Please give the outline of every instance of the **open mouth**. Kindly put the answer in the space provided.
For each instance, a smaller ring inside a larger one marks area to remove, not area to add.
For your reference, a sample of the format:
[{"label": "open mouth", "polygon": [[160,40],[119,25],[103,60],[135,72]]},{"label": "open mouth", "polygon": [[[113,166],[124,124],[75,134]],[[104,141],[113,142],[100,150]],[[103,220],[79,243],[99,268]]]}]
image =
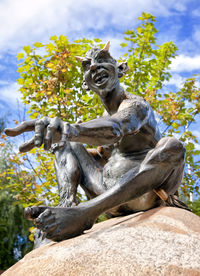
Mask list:
[{"label": "open mouth", "polygon": [[104,72],[100,74],[96,74],[93,79],[95,83],[96,84],[100,85],[104,83],[108,80],[109,75],[105,72]]}]

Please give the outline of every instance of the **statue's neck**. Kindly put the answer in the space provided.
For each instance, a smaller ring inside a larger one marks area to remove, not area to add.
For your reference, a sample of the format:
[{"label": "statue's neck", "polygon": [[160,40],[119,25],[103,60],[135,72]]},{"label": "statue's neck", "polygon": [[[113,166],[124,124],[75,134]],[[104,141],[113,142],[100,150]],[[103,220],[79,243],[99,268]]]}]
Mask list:
[{"label": "statue's neck", "polygon": [[119,84],[116,88],[109,92],[105,98],[101,98],[103,104],[107,112],[111,115],[117,112],[120,105],[124,98],[125,93],[123,89]]}]

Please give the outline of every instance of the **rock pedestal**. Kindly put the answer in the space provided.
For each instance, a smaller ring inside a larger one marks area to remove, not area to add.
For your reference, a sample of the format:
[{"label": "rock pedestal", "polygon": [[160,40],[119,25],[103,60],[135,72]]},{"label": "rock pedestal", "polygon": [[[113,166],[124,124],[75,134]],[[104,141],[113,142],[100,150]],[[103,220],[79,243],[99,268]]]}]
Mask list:
[{"label": "rock pedestal", "polygon": [[128,216],[115,218],[95,225],[91,230],[87,231],[84,235],[57,243],[53,242],[34,250],[28,254],[21,260],[1,275],[6,276],[62,276],[109,275],[158,276],[156,275],[176,276],[180,275],[187,276],[195,276],[200,275],[200,218],[192,213],[181,209],[170,207],[161,207],[142,213],[142,212]]}]

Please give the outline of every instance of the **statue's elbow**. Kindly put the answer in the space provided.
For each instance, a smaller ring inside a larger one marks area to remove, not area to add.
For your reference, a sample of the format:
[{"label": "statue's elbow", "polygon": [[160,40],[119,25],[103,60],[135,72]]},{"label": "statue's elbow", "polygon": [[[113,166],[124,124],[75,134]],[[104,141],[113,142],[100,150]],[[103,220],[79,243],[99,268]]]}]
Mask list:
[{"label": "statue's elbow", "polygon": [[115,124],[115,126],[113,128],[113,134],[116,139],[116,141],[120,140],[124,135],[124,131],[123,130],[120,126],[121,125]]}]

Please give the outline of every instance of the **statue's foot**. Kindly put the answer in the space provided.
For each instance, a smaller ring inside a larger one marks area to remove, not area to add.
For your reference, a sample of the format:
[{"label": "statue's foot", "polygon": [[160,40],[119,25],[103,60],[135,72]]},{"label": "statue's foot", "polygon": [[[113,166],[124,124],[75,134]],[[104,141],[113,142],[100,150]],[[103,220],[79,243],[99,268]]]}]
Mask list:
[{"label": "statue's foot", "polygon": [[69,208],[59,207],[54,207],[56,208],[51,207],[41,206],[34,206],[25,209],[25,216],[29,219],[33,219],[38,229],[41,229],[45,234],[47,239],[50,239],[55,241],[59,241],[77,236],[83,233],[83,231],[91,228],[96,218],[91,218],[86,209],[78,206]]}]

